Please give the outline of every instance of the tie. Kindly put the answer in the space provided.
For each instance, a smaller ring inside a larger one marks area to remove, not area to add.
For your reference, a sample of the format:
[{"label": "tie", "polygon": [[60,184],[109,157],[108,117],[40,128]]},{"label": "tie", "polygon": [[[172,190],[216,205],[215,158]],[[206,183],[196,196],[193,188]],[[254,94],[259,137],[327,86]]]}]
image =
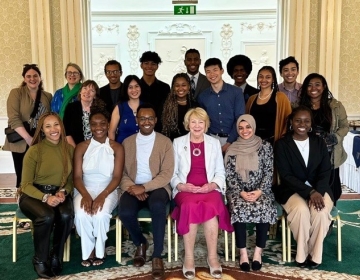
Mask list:
[{"label": "tie", "polygon": [[193,76],[191,76],[191,91],[192,99],[195,99],[195,87],[196,89],[195,81],[195,77]]}]

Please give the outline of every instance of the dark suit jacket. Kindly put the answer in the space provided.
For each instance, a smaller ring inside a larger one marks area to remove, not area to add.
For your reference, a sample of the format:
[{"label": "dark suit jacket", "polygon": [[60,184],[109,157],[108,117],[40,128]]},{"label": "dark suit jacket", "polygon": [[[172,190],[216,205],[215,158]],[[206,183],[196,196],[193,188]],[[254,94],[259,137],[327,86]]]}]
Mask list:
[{"label": "dark suit jacket", "polygon": [[[276,142],[274,151],[275,163],[280,179],[280,186],[273,186],[273,190],[276,200],[281,204],[285,204],[290,197],[295,193],[299,194],[305,200],[309,198],[311,190],[316,189],[323,197],[326,191],[333,200],[333,195],[330,186],[331,165],[329,155],[324,140],[316,136],[309,136],[309,143],[310,148],[309,153],[309,158],[307,168],[296,144],[292,138],[292,135],[288,133]],[[312,187],[305,184],[306,180],[310,183]]]},{"label": "dark suit jacket", "polygon": [[67,137],[68,136],[72,136],[73,140],[74,140],[75,144],[77,144],[85,140],[84,138],[83,129],[83,123],[82,118],[83,116],[82,105],[80,101],[76,101],[72,103],[69,103],[65,110],[63,121]]},{"label": "dark suit jacket", "polygon": [[245,103],[246,103],[249,97],[256,94],[260,91],[260,89],[255,88],[248,84],[247,84],[244,91],[244,97]]},{"label": "dark suit jacket", "polygon": [[210,83],[204,74],[199,73],[199,77],[197,83],[194,96],[195,100],[197,100],[199,94],[212,85]]},{"label": "dark suit jacket", "polygon": [[112,101],[110,89],[110,85],[108,84],[103,87],[100,88],[100,97],[106,104],[106,109],[110,114],[111,115],[113,110],[116,105],[120,100],[120,95],[123,85],[123,83],[121,83],[121,85],[118,89],[118,93],[116,102],[115,103]]}]

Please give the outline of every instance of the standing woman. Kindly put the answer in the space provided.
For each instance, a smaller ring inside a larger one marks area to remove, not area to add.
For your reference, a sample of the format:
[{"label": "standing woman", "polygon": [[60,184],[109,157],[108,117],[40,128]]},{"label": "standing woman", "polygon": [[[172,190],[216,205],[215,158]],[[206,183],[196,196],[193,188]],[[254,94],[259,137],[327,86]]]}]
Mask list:
[{"label": "standing woman", "polygon": [[122,143],[124,139],[138,132],[139,130],[138,125],[136,121],[136,115],[137,109],[142,102],[140,100],[141,90],[140,83],[140,79],[135,75],[128,75],[125,79],[123,84],[121,93],[120,102],[114,109],[112,113],[109,131],[109,139],[114,140],[119,143]]},{"label": "standing woman", "polygon": [[63,119],[65,128],[67,141],[74,147],[79,143],[92,137],[89,122],[90,108],[92,105],[96,106],[96,104],[105,104],[99,97],[99,88],[96,82],[92,80],[86,80],[81,86],[80,91],[78,95],[78,100],[72,103],[68,104],[65,110],[65,114]]},{"label": "standing woman", "polygon": [[[16,181],[16,188],[20,187],[23,162],[23,159],[26,151],[32,142],[34,133],[40,116],[44,113],[50,111],[50,105],[52,97],[50,93],[44,91],[40,71],[36,64],[25,64],[22,73],[24,79],[20,87],[12,89],[7,100],[7,113],[9,126],[13,129],[24,139],[15,143],[10,143],[6,137],[4,148],[2,150],[11,151],[17,178]],[[26,130],[23,123],[30,121],[30,131]]]},{"label": "standing woman", "polygon": [[55,93],[51,103],[51,110],[59,114],[62,120],[63,119],[65,111],[66,106],[71,103],[77,100],[77,97],[84,77],[81,68],[76,64],[71,62],[67,64],[65,71],[65,77],[68,83],[62,88],[58,89]]},{"label": "standing woman", "polygon": [[256,131],[256,135],[269,142],[273,145],[275,141],[281,137],[286,131],[286,118],[291,112],[291,106],[289,100],[285,94],[279,91],[275,71],[273,67],[269,66],[263,66],[259,71],[257,76],[258,86],[260,89],[259,93],[251,96],[246,104],[246,113],[252,115],[255,119],[257,128]]},{"label": "standing woman", "polygon": [[275,224],[277,221],[277,211],[274,203],[275,201],[274,195],[271,189],[273,177],[273,149],[269,142],[264,141],[259,137],[255,135],[256,125],[254,118],[250,115],[246,114],[239,117],[237,123],[238,139],[230,145],[225,156],[225,160],[227,188],[226,194],[230,209],[231,221],[235,229],[236,245],[240,250],[240,269],[244,271],[250,271],[249,259],[247,254],[246,239],[247,235],[246,226],[247,223],[255,223],[256,227],[256,246],[254,252],[252,266],[252,270],[260,270],[262,266],[262,252],[266,245],[267,233],[269,228],[269,224]]},{"label": "standing woman", "polygon": [[[72,197],[73,186],[72,173],[72,165],[73,147],[67,143],[63,124],[57,113],[49,112],[41,115],[33,140],[32,145],[27,152],[24,158],[24,165],[21,184],[21,193],[19,201],[19,206],[22,211],[32,222],[34,227],[33,238],[35,253],[33,259],[34,269],[40,278],[50,278],[59,275],[62,270],[62,263],[64,247],[65,242],[72,229],[74,216]],[[50,240],[52,229],[54,233],[52,240],[52,249],[50,246]]]},{"label": "standing woman", "polygon": [[345,162],[347,155],[343,147],[343,140],[349,130],[349,126],[345,109],[341,102],[335,99],[329,89],[325,78],[321,75],[316,73],[311,73],[305,79],[301,91],[300,100],[300,104],[310,108],[313,114],[314,120],[314,125],[316,134],[324,139],[326,143],[330,157],[332,168],[332,172],[330,178],[330,184],[334,197],[334,205],[340,197],[342,192],[339,171],[339,166]]},{"label": "standing woman", "polygon": [[163,128],[161,133],[168,137],[173,141],[174,138],[182,136],[188,133],[185,128],[183,123],[185,115],[189,109],[197,106],[196,102],[192,100],[190,93],[191,86],[189,76],[185,73],[179,73],[174,76],[172,81],[171,92],[168,96],[164,104],[162,119]]},{"label": "standing woman", "polygon": [[90,122],[90,126],[93,137],[90,139],[80,143],[76,146],[74,158],[74,185],[76,189],[74,197],[75,219],[75,223],[78,234],[81,238],[82,256],[83,261],[80,263],[85,267],[101,265],[104,261],[105,257],[105,243],[109,229],[111,214],[118,202],[118,195],[116,189],[120,182],[122,176],[124,161],[124,150],[122,145],[113,140],[109,140],[107,136],[110,116],[104,107],[91,107]]}]

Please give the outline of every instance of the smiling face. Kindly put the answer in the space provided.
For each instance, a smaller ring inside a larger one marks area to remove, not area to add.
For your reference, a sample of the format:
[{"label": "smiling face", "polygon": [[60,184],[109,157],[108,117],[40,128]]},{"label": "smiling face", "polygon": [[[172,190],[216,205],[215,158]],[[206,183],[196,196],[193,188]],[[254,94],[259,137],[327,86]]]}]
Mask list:
[{"label": "smiling face", "polygon": [[189,123],[189,129],[191,136],[195,137],[193,138],[198,138],[202,137],[205,132],[206,124],[207,123],[203,120],[194,116],[190,116]]},{"label": "smiling face", "polygon": [[187,69],[187,71],[190,75],[194,75],[198,73],[199,71],[199,66],[201,65],[201,61],[200,57],[198,53],[188,53],[185,58],[184,62]]},{"label": "smiling face", "polygon": [[308,137],[308,133],[311,128],[312,123],[311,122],[311,116],[309,112],[304,110],[303,110],[296,112],[290,122],[292,126],[293,130],[293,137],[297,140],[306,140]]},{"label": "smiling face", "polygon": [[88,103],[93,101],[96,95],[96,91],[93,85],[89,84],[88,86],[83,86],[81,89],[80,93],[80,97],[81,101],[86,102]]},{"label": "smiling face", "polygon": [[38,72],[33,69],[29,69],[25,74],[24,77],[24,81],[29,89],[30,90],[37,90],[41,81],[41,77],[39,76]]},{"label": "smiling face", "polygon": [[74,67],[72,66],[68,66],[66,70],[66,79],[68,83],[70,86],[74,86],[75,84],[79,83],[79,82],[81,78],[80,72]]},{"label": "smiling face", "polygon": [[50,115],[45,118],[41,129],[44,134],[45,134],[45,138],[49,141],[54,144],[58,144],[61,136],[61,126],[59,121],[57,117],[52,115]]},{"label": "smiling face", "polygon": [[110,84],[114,84],[115,85],[119,83],[120,82],[120,78],[122,74],[122,72],[120,68],[119,70],[119,65],[115,64],[109,64],[111,65],[107,65],[105,71],[106,76]]},{"label": "smiling face", "polygon": [[99,113],[92,115],[90,121],[89,119],[90,127],[94,139],[100,142],[103,142],[100,140],[104,140],[107,136],[108,131],[109,127],[109,123],[105,116],[103,114]]},{"label": "smiling face", "polygon": [[217,84],[222,81],[222,75],[224,71],[224,69],[219,69],[221,68],[217,65],[211,65],[205,68],[205,70],[206,76],[208,80],[211,84]]},{"label": "smiling face", "polygon": [[314,78],[312,79],[311,79],[307,87],[307,93],[310,98],[314,101],[316,101],[320,100],[323,93],[325,89],[325,87],[322,82],[320,78]]},{"label": "smiling face", "polygon": [[238,133],[241,138],[246,140],[250,138],[254,135],[254,133],[253,129],[248,122],[244,121],[241,121],[238,126],[237,131],[238,129]]},{"label": "smiling face", "polygon": [[299,73],[299,72],[295,63],[291,62],[283,67],[281,71],[281,75],[283,78],[285,83],[291,84],[296,82],[297,77]]},{"label": "smiling face", "polygon": [[174,82],[174,91],[176,95],[178,100],[182,100],[186,99],[187,94],[189,94],[190,90],[190,85],[186,79],[182,77],[178,77]]},{"label": "smiling face", "polygon": [[243,85],[248,77],[248,73],[246,73],[245,68],[244,69],[243,65],[238,65],[234,67],[232,78],[234,79],[235,83],[235,85],[239,86]]},{"label": "smiling face", "polygon": [[129,83],[129,84],[127,92],[129,97],[129,99],[139,99],[139,98],[141,94],[141,88],[137,81],[133,80]]},{"label": "smiling face", "polygon": [[260,71],[258,75],[258,83],[260,86],[261,90],[268,89],[272,87],[272,84],[274,81],[272,74],[269,70],[265,70],[265,69],[261,71]]},{"label": "smiling face", "polygon": [[157,121],[156,115],[153,109],[149,108],[143,108],[139,110],[137,114],[136,120],[139,127],[140,133],[144,135],[150,135],[154,130],[155,125]]},{"label": "smiling face", "polygon": [[141,63],[141,67],[143,71],[143,75],[145,76],[149,76],[150,77],[155,76],[155,74],[158,68],[158,64],[152,61],[146,61]]}]

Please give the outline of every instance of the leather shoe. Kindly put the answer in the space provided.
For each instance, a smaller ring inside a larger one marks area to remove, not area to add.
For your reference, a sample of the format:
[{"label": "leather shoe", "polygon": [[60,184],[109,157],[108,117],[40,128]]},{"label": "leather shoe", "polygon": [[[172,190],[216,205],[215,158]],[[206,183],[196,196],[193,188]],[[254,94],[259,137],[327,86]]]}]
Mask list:
[{"label": "leather shoe", "polygon": [[163,260],[160,258],[153,258],[152,261],[152,278],[155,280],[163,280],[164,278],[165,273],[164,269]]},{"label": "leather shoe", "polygon": [[144,265],[146,261],[146,250],[147,250],[149,246],[148,242],[144,243],[146,244],[142,243],[138,246],[137,247],[133,261],[133,265],[136,267],[140,267]]},{"label": "leather shoe", "polygon": [[307,260],[303,261],[305,262],[300,263],[296,261],[294,262],[296,262],[296,266],[301,268],[305,268],[307,264]]},{"label": "leather shoe", "polygon": [[310,269],[315,269],[321,264],[316,263],[311,260],[308,260],[307,264]]},{"label": "leather shoe", "polygon": [[61,274],[62,268],[62,264],[58,257],[59,256],[52,255],[50,258],[50,262],[51,270],[55,276],[59,276]]},{"label": "leather shoe", "polygon": [[250,270],[250,266],[248,262],[244,262],[240,264],[240,269],[245,272],[249,272]]},{"label": "leather shoe", "polygon": [[261,270],[262,265],[263,264],[258,261],[253,261],[252,264],[252,269],[253,271],[257,271]]},{"label": "leather shoe", "polygon": [[49,279],[55,277],[55,276],[51,270],[49,268],[46,262],[38,261],[40,260],[36,257],[33,257],[33,263],[34,269],[38,276],[41,278]]}]

